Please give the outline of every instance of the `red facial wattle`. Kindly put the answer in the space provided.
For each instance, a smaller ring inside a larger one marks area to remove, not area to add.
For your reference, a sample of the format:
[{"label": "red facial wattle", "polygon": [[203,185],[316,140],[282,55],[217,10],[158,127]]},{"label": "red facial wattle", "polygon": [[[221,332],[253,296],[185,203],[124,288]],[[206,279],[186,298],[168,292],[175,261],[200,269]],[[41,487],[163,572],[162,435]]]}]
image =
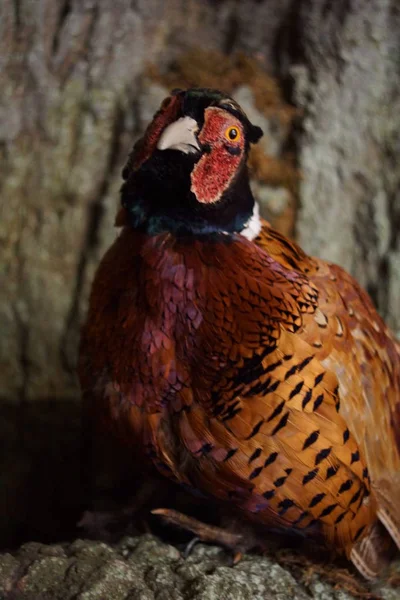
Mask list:
[{"label": "red facial wattle", "polygon": [[[218,107],[210,107],[205,110],[205,118],[204,125],[199,136],[199,140],[201,144],[210,148],[210,152],[205,152],[194,168],[191,175],[191,190],[199,202],[209,204],[218,201],[231,183],[244,157],[244,138],[242,125],[238,119]],[[232,129],[236,130],[237,135],[235,139],[230,139],[229,133]]]}]

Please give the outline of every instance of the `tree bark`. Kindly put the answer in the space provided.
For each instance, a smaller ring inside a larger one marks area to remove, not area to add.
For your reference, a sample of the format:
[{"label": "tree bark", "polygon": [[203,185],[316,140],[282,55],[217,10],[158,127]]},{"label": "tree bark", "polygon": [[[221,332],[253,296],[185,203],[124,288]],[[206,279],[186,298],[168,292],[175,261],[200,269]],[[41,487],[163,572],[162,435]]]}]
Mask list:
[{"label": "tree bark", "polygon": [[400,126],[400,4],[390,0],[340,0],[333,2],[313,0],[304,0],[293,4],[294,14],[288,29],[288,53],[292,60],[287,69],[294,81],[293,101],[304,110],[302,130],[298,138],[299,162],[303,177],[300,191],[301,203],[297,223],[298,240],[307,251],[340,264],[352,273],[368,291],[391,327],[400,334],[400,172],[398,165],[400,154],[399,136]]},{"label": "tree bark", "polygon": [[27,523],[58,536],[56,522],[65,516],[65,505],[78,496],[75,475],[79,461],[76,449],[78,392],[75,369],[79,329],[85,313],[90,284],[99,259],[114,238],[113,219],[118,201],[120,172],[130,148],[166,91],[162,84],[148,84],[147,75],[150,62],[166,73],[170,64],[195,46],[230,54],[241,51],[262,56],[269,71],[281,78],[289,99],[303,111],[302,123],[294,135],[302,178],[298,194],[297,237],[306,250],[345,265],[367,288],[393,328],[400,331],[400,219],[399,172],[400,78],[400,12],[396,0],[283,0],[266,1],[136,0],[3,0],[0,5],[0,242],[1,246],[0,315],[0,387],[4,418],[0,433],[14,459],[3,464],[5,498],[3,531],[13,540],[16,520],[25,532]]}]

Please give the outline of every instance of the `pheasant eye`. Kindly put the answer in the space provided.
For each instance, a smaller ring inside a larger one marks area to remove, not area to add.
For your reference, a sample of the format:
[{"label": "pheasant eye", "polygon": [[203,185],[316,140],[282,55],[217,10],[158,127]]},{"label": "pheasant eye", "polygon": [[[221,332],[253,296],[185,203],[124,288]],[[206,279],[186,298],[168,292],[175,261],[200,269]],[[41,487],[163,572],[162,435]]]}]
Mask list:
[{"label": "pheasant eye", "polygon": [[234,127],[230,126],[232,127],[228,127],[225,132],[225,137],[230,141],[238,141],[240,138],[240,132],[238,128]]}]

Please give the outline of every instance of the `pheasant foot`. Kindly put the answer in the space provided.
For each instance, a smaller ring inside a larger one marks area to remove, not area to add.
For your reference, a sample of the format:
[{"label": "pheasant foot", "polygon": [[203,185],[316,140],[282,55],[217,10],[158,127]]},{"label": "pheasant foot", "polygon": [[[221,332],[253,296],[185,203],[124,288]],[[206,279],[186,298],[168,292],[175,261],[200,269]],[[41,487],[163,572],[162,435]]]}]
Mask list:
[{"label": "pheasant foot", "polygon": [[219,545],[234,551],[233,561],[233,565],[237,564],[242,558],[242,552],[251,546],[245,536],[220,527],[204,523],[193,517],[188,516],[175,510],[171,509],[160,508],[151,511],[153,514],[161,516],[166,522],[182,529],[192,532],[195,536],[187,546],[184,553],[185,558],[189,555],[196,543],[200,541]]}]

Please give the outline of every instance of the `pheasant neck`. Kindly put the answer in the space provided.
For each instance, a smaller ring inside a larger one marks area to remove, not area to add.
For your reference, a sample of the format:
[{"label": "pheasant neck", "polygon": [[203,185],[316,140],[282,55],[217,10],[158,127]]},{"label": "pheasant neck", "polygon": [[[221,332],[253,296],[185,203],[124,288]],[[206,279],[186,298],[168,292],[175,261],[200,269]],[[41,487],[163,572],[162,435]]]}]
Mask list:
[{"label": "pheasant neck", "polygon": [[168,183],[153,177],[144,179],[143,173],[139,173],[135,178],[124,185],[121,192],[121,201],[128,214],[128,222],[133,228],[151,235],[157,235],[164,232],[170,232],[178,235],[183,234],[206,235],[216,233],[240,233],[246,230],[249,235],[254,235],[253,231],[258,221],[258,213],[253,195],[250,188],[247,169],[243,168],[233,183],[217,202],[209,204],[199,202],[191,191],[189,183],[181,179],[180,186],[168,187]]}]

